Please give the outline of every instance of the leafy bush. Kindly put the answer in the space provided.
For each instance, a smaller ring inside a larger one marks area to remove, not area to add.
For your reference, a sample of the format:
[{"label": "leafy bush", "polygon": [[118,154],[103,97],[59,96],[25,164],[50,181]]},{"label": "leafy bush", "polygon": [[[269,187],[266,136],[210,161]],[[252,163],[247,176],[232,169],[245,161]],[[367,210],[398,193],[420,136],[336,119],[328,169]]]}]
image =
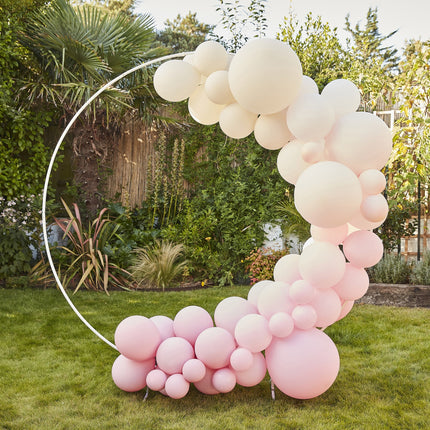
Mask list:
[{"label": "leafy bush", "polygon": [[250,276],[251,285],[263,280],[269,280],[273,279],[273,270],[276,263],[282,256],[286,254],[286,251],[276,251],[264,248],[253,249],[250,254],[245,260],[248,263],[246,269]]},{"label": "leafy bush", "polygon": [[411,277],[411,283],[419,285],[430,285],[430,252],[428,251],[424,253],[422,260],[417,263],[413,269]]},{"label": "leafy bush", "polygon": [[384,283],[405,284],[409,283],[412,271],[413,265],[409,262],[399,255],[387,254],[378,264],[368,270],[370,281],[377,283]]}]

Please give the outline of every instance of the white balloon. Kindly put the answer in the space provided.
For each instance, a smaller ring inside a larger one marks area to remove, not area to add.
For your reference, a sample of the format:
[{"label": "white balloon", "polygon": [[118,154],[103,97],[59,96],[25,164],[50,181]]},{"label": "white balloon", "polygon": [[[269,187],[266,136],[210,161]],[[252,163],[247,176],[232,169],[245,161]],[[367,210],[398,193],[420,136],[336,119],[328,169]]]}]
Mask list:
[{"label": "white balloon", "polygon": [[229,58],[228,54],[224,47],[220,43],[213,41],[205,41],[197,47],[193,55],[193,64],[203,75],[208,76],[212,73],[219,70],[224,70],[228,67]]},{"label": "white balloon", "polygon": [[236,100],[246,109],[257,114],[273,114],[286,108],[296,97],[300,88],[302,76],[302,67],[298,57],[288,44],[275,39],[262,38],[249,40],[235,55],[230,65],[229,72],[229,81],[231,90]]},{"label": "white balloon", "polygon": [[224,70],[220,70],[212,73],[208,76],[205,85],[205,90],[206,94],[211,101],[217,104],[221,104],[225,105],[230,104],[234,102],[234,98],[231,92],[228,81],[228,72]]},{"label": "white balloon", "polygon": [[188,101],[188,108],[190,114],[194,120],[201,124],[207,125],[211,125],[217,123],[221,112],[225,105],[219,105],[212,102],[207,96],[202,85],[200,85],[194,92],[190,97]]},{"label": "white balloon", "polygon": [[347,167],[342,164],[331,161],[324,161],[312,165],[305,170],[300,176],[297,181],[294,194],[295,200],[295,206],[304,219],[310,223],[319,227],[328,228],[337,227],[349,221],[359,209],[362,201],[362,193],[360,184],[356,175]]},{"label": "white balloon", "polygon": [[219,124],[223,132],[228,136],[237,139],[245,138],[247,136],[252,133],[255,123],[257,119],[257,115],[244,109],[244,108],[237,103],[226,106],[221,112],[219,118]]},{"label": "white balloon", "polygon": [[342,116],[336,121],[331,132],[327,138],[326,143],[326,149],[330,159],[344,164],[354,171],[358,175],[369,169],[375,169],[380,170],[387,162],[390,156],[392,148],[392,140],[390,130],[383,120],[375,115],[365,112],[353,112]]},{"label": "white balloon", "polygon": [[347,113],[355,112],[359,107],[361,98],[359,89],[357,87],[353,82],[345,79],[338,79],[331,82],[325,86],[321,93],[321,95],[332,107],[337,117]]},{"label": "white balloon", "polygon": [[286,123],[286,112],[284,109],[283,111],[269,115],[260,115],[257,119],[254,129],[254,135],[258,144],[267,149],[272,150],[280,149],[281,148],[294,138]]},{"label": "white balloon", "polygon": [[297,181],[302,172],[310,166],[310,164],[304,161],[301,154],[302,154],[303,143],[298,140],[293,140],[283,147],[280,151],[277,158],[277,167],[279,172],[283,179],[292,184],[296,184]]},{"label": "white balloon", "polygon": [[374,169],[366,170],[360,174],[359,179],[361,186],[362,186],[363,194],[370,195],[375,195],[381,193],[385,188],[386,184],[386,180],[385,176],[381,171]]},{"label": "white balloon", "polygon": [[317,141],[323,138],[330,132],[335,120],[335,115],[333,110],[327,101],[321,96],[317,94],[305,94],[294,101],[289,108],[287,112],[287,124],[294,136],[303,141]]},{"label": "white balloon", "polygon": [[297,99],[303,95],[310,94],[319,94],[319,90],[317,85],[315,81],[311,78],[309,76],[303,75],[298,96],[297,95]]},{"label": "white balloon", "polygon": [[200,81],[200,73],[190,64],[181,60],[171,60],[162,64],[161,64],[155,72],[153,81],[156,92],[164,99],[173,102],[177,102],[187,99],[196,89]]}]

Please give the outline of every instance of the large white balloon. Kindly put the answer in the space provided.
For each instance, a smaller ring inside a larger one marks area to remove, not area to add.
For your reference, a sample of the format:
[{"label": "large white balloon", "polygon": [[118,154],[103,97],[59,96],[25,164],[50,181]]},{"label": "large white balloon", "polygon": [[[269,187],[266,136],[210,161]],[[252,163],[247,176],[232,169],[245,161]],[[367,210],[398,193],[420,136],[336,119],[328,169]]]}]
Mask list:
[{"label": "large white balloon", "polygon": [[353,82],[345,79],[337,79],[327,84],[320,94],[332,107],[337,117],[347,113],[355,112],[359,107],[361,98],[359,89],[357,87]]},{"label": "large white balloon", "polygon": [[188,101],[188,108],[190,114],[194,120],[201,124],[207,125],[211,125],[217,123],[219,119],[220,114],[224,107],[224,105],[219,105],[212,102],[207,96],[204,90],[204,86],[200,84],[190,97]]},{"label": "large white balloon", "polygon": [[193,58],[193,64],[203,75],[208,76],[212,73],[219,70],[224,70],[228,67],[229,58],[228,54],[224,47],[220,43],[213,41],[205,41],[197,47],[194,53]]},{"label": "large white balloon", "polygon": [[244,108],[237,103],[232,104],[227,106],[221,111],[219,119],[219,124],[223,132],[228,136],[236,139],[240,139],[245,137],[252,133],[255,123],[257,119],[257,115],[244,109]]},{"label": "large white balloon", "polygon": [[311,165],[303,160],[302,155],[303,143],[298,140],[293,140],[283,147],[280,151],[277,158],[277,167],[279,172],[283,179],[292,184],[296,184],[297,180],[304,170]]},{"label": "large white balloon", "polygon": [[205,82],[205,90],[206,94],[211,101],[215,103],[225,105],[234,103],[234,98],[231,92],[228,81],[228,72],[224,70],[219,70],[221,71],[216,71],[209,75]]},{"label": "large white balloon", "polygon": [[296,97],[300,89],[302,77],[302,69],[299,58],[289,45],[278,40],[261,38],[248,41],[235,55],[230,65],[229,72],[229,78],[230,88],[235,98],[245,109],[258,114],[273,114],[286,108]]},{"label": "large white balloon", "polygon": [[391,153],[392,147],[392,140],[390,130],[383,120],[375,115],[365,112],[353,112],[342,116],[336,122],[326,141],[326,149],[328,153],[329,159],[337,161],[346,165],[358,175],[368,169],[375,169],[380,170],[387,162]]},{"label": "large white balloon", "polygon": [[187,99],[196,89],[200,81],[200,73],[190,64],[181,60],[171,60],[159,66],[154,75],[153,82],[156,91],[163,99],[173,102],[178,102]]},{"label": "large white balloon", "polygon": [[325,228],[330,228],[337,227],[348,222],[353,215],[359,211],[362,199],[362,193],[360,184],[356,175],[347,167],[339,163],[331,161],[324,161],[310,166],[301,174],[297,181],[295,189],[295,206],[304,219],[314,225]]},{"label": "large white balloon", "polygon": [[286,123],[286,112],[284,109],[283,111],[269,115],[260,115],[255,123],[254,132],[255,138],[258,144],[267,149],[272,150],[280,149],[281,148],[294,138]]}]

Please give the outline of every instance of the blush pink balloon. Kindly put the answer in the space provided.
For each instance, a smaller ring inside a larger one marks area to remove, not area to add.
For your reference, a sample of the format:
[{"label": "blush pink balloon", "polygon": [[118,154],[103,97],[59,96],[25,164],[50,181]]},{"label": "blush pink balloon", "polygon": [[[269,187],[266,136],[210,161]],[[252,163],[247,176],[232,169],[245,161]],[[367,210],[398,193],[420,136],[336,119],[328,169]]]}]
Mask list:
[{"label": "blush pink balloon", "polygon": [[213,386],[212,379],[215,372],[215,370],[214,369],[207,368],[206,373],[203,379],[199,381],[194,383],[195,386],[197,390],[203,393],[208,395],[212,395],[219,394],[219,391]]},{"label": "blush pink balloon", "polygon": [[351,264],[352,263],[347,263],[345,273],[343,277],[340,282],[333,287],[333,288],[341,299],[346,300],[354,301],[362,297],[367,292],[369,285],[369,276],[364,268],[358,268]]},{"label": "blush pink balloon", "polygon": [[328,242],[322,242],[316,241],[306,248],[302,252],[299,264],[299,269],[302,277],[307,281],[317,288],[323,289],[331,287],[340,281],[345,271],[345,259],[343,254],[339,247]]},{"label": "blush pink balloon", "polygon": [[292,318],[296,328],[303,330],[307,330],[315,326],[317,319],[317,315],[316,311],[313,306],[309,305],[297,305],[292,312]]},{"label": "blush pink balloon", "polygon": [[274,339],[270,346],[266,350],[266,360],[269,374],[273,382],[282,392],[291,397],[299,399],[310,399],[320,395],[330,388],[337,376],[340,362],[337,348],[331,339],[323,332],[317,329],[305,330],[296,330],[290,337],[283,339]]},{"label": "blush pink balloon", "polygon": [[182,372],[183,364],[194,357],[194,351],[193,347],[186,339],[179,337],[174,337],[164,340],[160,345],[156,354],[156,359],[158,367],[169,375]]},{"label": "blush pink balloon", "polygon": [[259,314],[248,314],[241,318],[238,322],[235,329],[235,337],[239,346],[248,349],[252,352],[258,352],[264,350],[270,343],[272,339],[272,335],[269,328],[269,324],[266,318]]},{"label": "blush pink balloon", "polygon": [[355,302],[351,300],[352,301],[343,301],[343,302],[340,315],[339,314],[338,320],[339,320],[345,317],[352,309]]},{"label": "blush pink balloon", "polygon": [[113,364],[112,369],[112,378],[117,387],[124,391],[131,392],[141,391],[146,385],[146,379],[149,372],[155,368],[155,359],[151,358],[145,361],[134,361],[122,355],[119,355]]},{"label": "blush pink balloon", "polygon": [[282,338],[286,337],[290,335],[294,329],[294,321],[290,315],[283,312],[279,312],[271,316],[269,323],[269,328],[272,335],[278,337]]},{"label": "blush pink balloon", "polygon": [[303,144],[301,152],[302,157],[305,162],[311,164],[324,160],[324,144],[320,142],[315,142],[311,141]]},{"label": "blush pink balloon", "polygon": [[176,314],[173,324],[175,335],[183,338],[189,341],[193,346],[196,340],[196,339],[201,332],[209,327],[213,327],[213,322],[211,316],[204,308],[192,305],[184,308]]},{"label": "blush pink balloon", "polygon": [[238,321],[244,316],[252,313],[256,313],[257,309],[256,306],[247,300],[241,297],[232,296],[225,299],[220,302],[217,306],[214,312],[214,317],[215,323],[218,327],[222,327],[234,335],[235,328]]},{"label": "blush pink balloon", "polygon": [[258,302],[258,298],[263,289],[273,283],[273,281],[269,280],[264,280],[258,282],[252,286],[248,293],[247,300],[251,303],[256,307],[257,307]]},{"label": "blush pink balloon", "polygon": [[276,263],[274,268],[273,277],[276,282],[282,282],[290,284],[299,279],[301,279],[299,268],[300,255],[296,254],[289,254],[280,258]]},{"label": "blush pink balloon", "polygon": [[198,337],[195,344],[195,353],[198,359],[200,359],[208,368],[217,369],[225,367],[229,364],[231,354],[236,348],[236,344],[234,339],[230,332],[223,328],[219,327],[212,327],[203,331]]},{"label": "blush pink balloon", "polygon": [[232,368],[236,371],[241,371],[248,370],[252,366],[253,362],[253,353],[248,349],[239,347],[230,355],[230,364]]},{"label": "blush pink balloon", "polygon": [[263,290],[259,296],[258,301],[258,312],[262,315],[268,320],[274,313],[281,312],[290,313],[293,307],[293,305],[289,298],[288,289],[289,291],[289,285],[285,283],[275,281],[272,285],[267,287]]},{"label": "blush pink balloon", "polygon": [[175,335],[173,328],[173,320],[170,318],[166,316],[160,315],[156,315],[158,316],[151,317],[150,319],[156,326],[159,332],[161,337],[161,341],[171,337],[174,337]]},{"label": "blush pink balloon", "polygon": [[260,383],[264,379],[267,370],[265,356],[260,352],[253,354],[253,361],[252,365],[249,369],[242,371],[235,371],[237,385],[238,384],[242,386],[249,387],[254,386]]},{"label": "blush pink balloon", "polygon": [[317,327],[326,327],[332,324],[337,321],[341,311],[341,301],[339,297],[334,290],[330,288],[326,290],[317,290],[316,295],[311,304],[315,310],[317,315],[317,319],[315,325]]},{"label": "blush pink balloon", "polygon": [[369,169],[364,171],[360,174],[359,179],[361,186],[362,186],[363,194],[368,195],[375,195],[381,193],[385,188],[386,184],[386,180],[385,176],[381,171],[374,169]]},{"label": "blush pink balloon", "polygon": [[206,373],[206,367],[203,362],[197,359],[191,359],[184,363],[182,370],[182,373],[185,379],[189,382],[194,383],[202,380]]},{"label": "blush pink balloon", "polygon": [[149,372],[146,378],[146,383],[149,389],[153,390],[154,391],[160,391],[165,388],[165,383],[167,379],[167,374],[160,369],[154,369]]},{"label": "blush pink balloon", "polygon": [[381,225],[382,225],[383,221],[377,222],[372,222],[368,220],[362,215],[361,211],[359,211],[348,221],[349,225],[357,229],[358,230],[373,230],[377,228]]},{"label": "blush pink balloon", "polygon": [[168,377],[166,381],[164,390],[168,396],[174,399],[179,399],[185,397],[189,390],[190,385],[188,381],[186,381],[182,374],[175,374]]},{"label": "blush pink balloon", "polygon": [[312,225],[311,226],[311,234],[314,240],[321,241],[329,242],[335,245],[341,244],[348,235],[348,225],[346,224],[339,225],[341,226],[330,228],[324,228]]},{"label": "blush pink balloon", "polygon": [[383,244],[381,239],[374,233],[366,230],[360,230],[350,234],[345,240],[343,244],[343,252],[350,263],[359,268],[368,268],[378,263],[383,255]]},{"label": "blush pink balloon", "polygon": [[212,379],[212,383],[215,389],[221,393],[227,393],[233,390],[236,384],[236,377],[234,371],[228,368],[221,368],[223,369],[216,370],[213,375]]},{"label": "blush pink balloon", "polygon": [[127,318],[120,322],[115,331],[115,343],[120,353],[131,360],[140,361],[144,361],[155,356],[158,347],[161,341],[161,336],[154,322],[143,316],[134,315]]},{"label": "blush pink balloon", "polygon": [[388,214],[389,209],[387,201],[382,194],[376,194],[364,198],[360,208],[361,213],[365,219],[371,222],[384,222]]},{"label": "blush pink balloon", "polygon": [[312,301],[316,294],[316,290],[313,285],[309,282],[305,280],[301,279],[296,281],[290,286],[289,291],[289,296],[292,301],[296,304],[307,304]]}]

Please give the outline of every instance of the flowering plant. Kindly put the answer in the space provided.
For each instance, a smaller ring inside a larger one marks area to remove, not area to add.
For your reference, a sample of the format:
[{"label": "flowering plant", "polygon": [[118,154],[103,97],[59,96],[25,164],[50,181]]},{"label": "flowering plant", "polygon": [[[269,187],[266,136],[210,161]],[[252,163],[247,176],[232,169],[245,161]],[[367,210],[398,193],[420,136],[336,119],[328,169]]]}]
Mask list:
[{"label": "flowering plant", "polygon": [[253,285],[257,282],[264,280],[269,280],[273,278],[273,270],[276,263],[282,256],[287,254],[287,250],[277,250],[277,251],[267,248],[259,248],[252,250],[248,257],[244,258],[247,263],[246,269],[250,276],[251,285]]}]

